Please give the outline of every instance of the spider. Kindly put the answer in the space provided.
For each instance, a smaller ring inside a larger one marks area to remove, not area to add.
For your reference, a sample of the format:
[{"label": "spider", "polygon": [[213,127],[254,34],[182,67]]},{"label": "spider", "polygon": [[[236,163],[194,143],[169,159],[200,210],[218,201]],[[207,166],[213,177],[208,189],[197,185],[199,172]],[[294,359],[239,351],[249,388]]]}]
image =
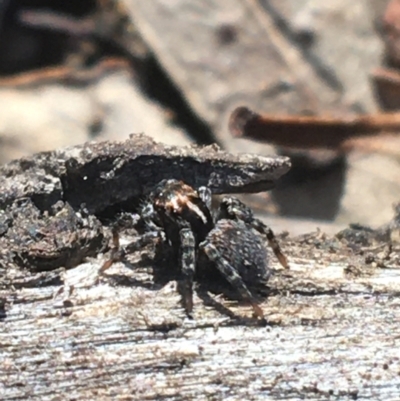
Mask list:
[{"label": "spider", "polygon": [[201,187],[197,190],[181,181],[168,179],[160,182],[150,194],[147,201],[141,209],[140,217],[144,222],[147,230],[139,240],[122,249],[119,244],[118,228],[113,229],[113,246],[110,259],[106,261],[100,271],[105,272],[115,261],[121,261],[128,252],[138,249],[156,238],[160,238],[171,246],[177,257],[182,276],[183,305],[189,317],[193,309],[193,283],[195,272],[201,262],[200,253],[205,254],[223,276],[251,305],[256,316],[262,319],[264,315],[245,283],[262,282],[268,279],[270,272],[267,253],[260,234],[265,237],[281,264],[288,269],[288,263],[280,248],[272,231],[262,222],[255,218],[251,209],[235,197],[227,196],[223,198],[214,217],[211,210],[212,195],[208,187]]}]

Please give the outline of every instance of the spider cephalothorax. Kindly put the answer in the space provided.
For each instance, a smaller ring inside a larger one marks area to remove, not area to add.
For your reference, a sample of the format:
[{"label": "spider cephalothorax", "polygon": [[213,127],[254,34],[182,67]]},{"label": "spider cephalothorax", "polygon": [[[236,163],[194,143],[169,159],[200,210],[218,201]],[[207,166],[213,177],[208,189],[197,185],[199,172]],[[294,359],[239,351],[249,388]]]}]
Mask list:
[{"label": "spider cephalothorax", "polygon": [[[214,217],[211,208],[211,192],[207,187],[202,187],[197,190],[181,181],[171,179],[161,181],[151,193],[140,214],[147,228],[146,232],[135,246],[139,246],[156,237],[163,238],[175,249],[182,276],[183,300],[186,312],[190,314],[193,308],[193,283],[194,275],[199,263],[199,253],[203,252],[230,284],[239,291],[242,297],[250,302],[257,316],[263,317],[263,311],[254,300],[246,284],[255,282],[266,281],[269,275],[269,270],[267,253],[260,234],[266,238],[282,265],[287,267],[287,263],[271,230],[259,220],[254,218],[252,211],[235,197],[224,197]],[[114,262],[121,259],[127,251],[119,249],[118,234],[114,232],[114,248],[111,259],[104,264],[103,271],[109,267]]]}]

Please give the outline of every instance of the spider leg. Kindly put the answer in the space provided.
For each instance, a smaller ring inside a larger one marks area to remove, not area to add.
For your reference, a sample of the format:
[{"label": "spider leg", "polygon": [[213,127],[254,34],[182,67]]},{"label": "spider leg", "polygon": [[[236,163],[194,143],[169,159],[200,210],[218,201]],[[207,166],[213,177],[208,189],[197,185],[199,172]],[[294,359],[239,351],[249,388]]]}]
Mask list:
[{"label": "spider leg", "polygon": [[260,220],[254,217],[252,210],[238,199],[234,197],[224,197],[221,202],[217,217],[217,221],[223,218],[240,220],[249,225],[254,229],[266,237],[269,245],[282,266],[285,268],[290,268],[286,257],[282,252],[274,234],[272,230]]},{"label": "spider leg", "polygon": [[111,251],[110,258],[104,263],[100,269],[99,273],[101,274],[105,271],[109,269],[113,264],[117,262],[122,261],[127,254],[134,252],[142,248],[151,243],[156,239],[159,238],[162,233],[160,229],[157,232],[156,230],[147,232],[140,236],[137,240],[130,243],[124,247],[120,247],[119,234],[119,227],[114,226],[112,230],[112,241],[113,245]]},{"label": "spider leg", "polygon": [[112,246],[110,254],[110,258],[105,262],[104,262],[99,271],[99,274],[101,274],[108,269],[116,262],[122,260],[125,255],[121,249],[120,250],[119,235],[118,229],[115,225],[112,229]]},{"label": "spider leg", "polygon": [[260,318],[264,318],[264,313],[260,306],[254,301],[253,297],[245,284],[240,276],[227,260],[223,258],[217,248],[209,242],[205,241],[200,245],[203,249],[209,259],[214,262],[217,268],[232,286],[237,289],[242,297],[250,302],[256,316]]},{"label": "spider leg", "polygon": [[186,313],[189,314],[193,311],[193,279],[195,271],[196,254],[195,249],[195,238],[191,228],[185,227],[180,230],[180,242],[181,240],[180,259],[181,270],[183,277],[182,283],[183,285],[183,301]]},{"label": "spider leg", "polygon": [[208,209],[211,210],[212,202],[212,195],[211,190],[207,187],[203,186],[198,189],[198,194],[201,199],[205,204]]},{"label": "spider leg", "polygon": [[145,223],[148,228],[152,230],[160,230],[160,229],[155,222],[156,218],[157,218],[157,214],[152,203],[149,202],[144,204],[141,210],[141,218]]},{"label": "spider leg", "polygon": [[266,237],[269,245],[280,263],[284,268],[289,269],[289,265],[286,256],[282,252],[278,242],[271,228],[266,225],[258,219],[254,219],[251,225],[253,228],[262,234]]}]

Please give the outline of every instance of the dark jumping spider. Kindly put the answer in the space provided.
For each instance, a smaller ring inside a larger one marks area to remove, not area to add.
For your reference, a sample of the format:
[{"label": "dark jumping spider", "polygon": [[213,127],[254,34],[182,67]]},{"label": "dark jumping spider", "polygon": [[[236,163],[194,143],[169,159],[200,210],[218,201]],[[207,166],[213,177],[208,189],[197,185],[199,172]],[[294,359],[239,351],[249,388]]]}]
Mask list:
[{"label": "dark jumping spider", "polygon": [[268,280],[269,272],[267,251],[259,235],[255,233],[253,229],[265,237],[280,262],[284,267],[288,267],[286,259],[282,253],[272,231],[263,223],[254,217],[252,211],[240,201],[233,197],[223,197],[214,218],[211,211],[211,192],[207,187],[202,187],[197,191],[183,182],[174,179],[162,180],[151,193],[148,200],[141,212],[141,217],[146,225],[147,231],[134,246],[129,245],[124,249],[120,249],[118,231],[114,230],[113,240],[114,244],[110,259],[102,267],[102,272],[109,268],[114,262],[121,260],[130,249],[137,249],[153,239],[157,238],[164,238],[173,248],[179,256],[179,264],[183,278],[182,283],[183,301],[187,315],[191,313],[193,308],[193,280],[198,260],[198,253],[203,252],[230,284],[239,291],[242,297],[250,302],[256,315],[262,318],[264,313],[252,296],[245,283],[255,283]]}]

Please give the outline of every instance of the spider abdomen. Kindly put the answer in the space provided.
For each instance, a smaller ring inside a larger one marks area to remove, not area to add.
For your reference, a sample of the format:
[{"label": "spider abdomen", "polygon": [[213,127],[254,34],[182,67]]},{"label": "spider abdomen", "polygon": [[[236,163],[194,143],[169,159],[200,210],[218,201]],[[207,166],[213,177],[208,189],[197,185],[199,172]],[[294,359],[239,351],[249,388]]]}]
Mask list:
[{"label": "spider abdomen", "polygon": [[270,270],[268,264],[268,256],[267,251],[261,238],[244,223],[240,221],[225,219],[217,221],[214,228],[210,231],[205,240],[201,245],[203,247],[211,244],[219,253],[217,257],[225,259],[237,272],[241,276],[245,282],[254,283],[267,280],[269,276]]}]

